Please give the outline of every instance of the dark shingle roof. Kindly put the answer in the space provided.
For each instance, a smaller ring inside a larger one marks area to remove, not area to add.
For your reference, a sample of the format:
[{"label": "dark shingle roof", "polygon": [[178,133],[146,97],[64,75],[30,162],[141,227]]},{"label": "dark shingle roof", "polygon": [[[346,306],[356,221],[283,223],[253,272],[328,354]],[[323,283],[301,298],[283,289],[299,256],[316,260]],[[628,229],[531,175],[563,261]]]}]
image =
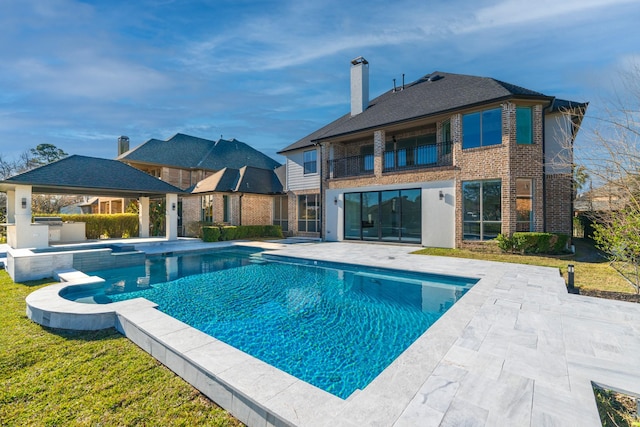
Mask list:
[{"label": "dark shingle roof", "polygon": [[355,116],[348,113],[280,151],[282,153],[310,146],[316,141],[357,132],[363,130],[439,114],[458,109],[515,97],[526,98],[541,98],[549,101],[553,98],[538,92],[490,78],[440,72],[435,72],[405,86],[404,89],[391,90],[370,101],[367,110]]},{"label": "dark shingle roof", "polygon": [[0,182],[0,189],[17,185],[31,185],[35,193],[56,194],[84,194],[108,196],[131,197],[158,195],[169,193],[183,193],[183,191],[161,180],[119,161],[75,155],[67,157],[57,161],[9,178],[4,181]]},{"label": "dark shingle roof", "polygon": [[573,101],[566,100],[560,99],[554,99],[552,104],[551,111],[561,111],[559,112],[574,110],[580,110],[584,112],[588,106],[588,102],[586,103],[581,103]]},{"label": "dark shingle roof", "polygon": [[225,168],[219,171],[199,182],[189,191],[193,194],[198,194],[216,192],[237,192],[257,194],[279,194],[283,192],[283,187],[274,170],[270,170],[250,167],[247,166],[239,169],[229,168]]},{"label": "dark shingle roof", "polygon": [[151,139],[139,146],[119,156],[117,160],[170,166],[186,169],[220,170],[226,167],[239,168],[247,165],[260,168],[271,169],[278,167],[279,163],[257,150],[242,142],[235,139],[229,140],[221,139],[214,141],[178,133],[166,141]]}]

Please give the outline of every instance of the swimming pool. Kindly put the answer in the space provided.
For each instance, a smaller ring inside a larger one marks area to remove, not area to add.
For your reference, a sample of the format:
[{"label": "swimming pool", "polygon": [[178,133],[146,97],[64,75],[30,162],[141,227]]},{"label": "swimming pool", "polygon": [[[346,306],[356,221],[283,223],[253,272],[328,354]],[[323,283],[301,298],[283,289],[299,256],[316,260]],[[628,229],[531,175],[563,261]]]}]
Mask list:
[{"label": "swimming pool", "polygon": [[140,270],[93,272],[107,279],[107,287],[64,294],[65,298],[81,301],[119,301],[142,296],[158,304],[161,311],[276,367],[341,398],[346,398],[358,389],[363,389],[402,352],[421,335],[477,281],[472,279],[430,275],[319,262],[293,263],[292,259],[257,257],[255,251],[235,250],[204,254],[148,258],[146,267]]}]

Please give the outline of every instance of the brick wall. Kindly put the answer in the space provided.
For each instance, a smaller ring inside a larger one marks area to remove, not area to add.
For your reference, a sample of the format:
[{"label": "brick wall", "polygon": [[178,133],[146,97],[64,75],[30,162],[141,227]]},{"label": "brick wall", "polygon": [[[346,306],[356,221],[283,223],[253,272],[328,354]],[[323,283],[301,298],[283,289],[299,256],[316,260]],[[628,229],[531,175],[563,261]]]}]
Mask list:
[{"label": "brick wall", "polygon": [[572,236],[572,176],[569,174],[555,174],[546,176],[546,231],[549,232],[566,234]]},{"label": "brick wall", "polygon": [[242,225],[268,225],[273,223],[273,197],[265,195],[245,194],[241,198]]}]

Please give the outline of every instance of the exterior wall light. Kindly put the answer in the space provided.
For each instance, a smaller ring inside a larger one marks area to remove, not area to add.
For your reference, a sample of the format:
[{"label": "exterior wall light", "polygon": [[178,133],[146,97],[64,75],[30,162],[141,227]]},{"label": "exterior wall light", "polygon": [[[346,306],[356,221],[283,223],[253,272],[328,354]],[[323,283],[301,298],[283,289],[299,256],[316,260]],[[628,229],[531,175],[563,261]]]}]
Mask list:
[{"label": "exterior wall light", "polygon": [[334,205],[337,205],[338,204],[338,200],[337,196],[334,196],[334,200],[332,201],[334,201]]},{"label": "exterior wall light", "polygon": [[444,200],[445,197],[443,192],[442,191],[441,189],[439,192],[439,200]]},{"label": "exterior wall light", "polygon": [[174,203],[172,203],[172,211],[175,211],[176,209],[176,204]]},{"label": "exterior wall light", "polygon": [[27,207],[27,198],[22,198],[21,201],[21,205],[22,209],[26,209]]}]

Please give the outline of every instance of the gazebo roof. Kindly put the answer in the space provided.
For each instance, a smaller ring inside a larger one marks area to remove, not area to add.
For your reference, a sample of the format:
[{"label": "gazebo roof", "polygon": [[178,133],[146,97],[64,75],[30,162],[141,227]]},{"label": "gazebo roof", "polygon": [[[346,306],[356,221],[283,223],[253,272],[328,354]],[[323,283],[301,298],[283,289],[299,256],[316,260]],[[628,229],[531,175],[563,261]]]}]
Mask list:
[{"label": "gazebo roof", "polygon": [[180,194],[185,193],[180,189],[148,174],[119,161],[76,155],[71,155],[60,160],[14,176],[0,182],[0,191],[5,192],[14,189],[16,185],[31,185],[34,193],[47,194],[63,194],[94,195],[137,198],[164,195],[169,193]]}]

